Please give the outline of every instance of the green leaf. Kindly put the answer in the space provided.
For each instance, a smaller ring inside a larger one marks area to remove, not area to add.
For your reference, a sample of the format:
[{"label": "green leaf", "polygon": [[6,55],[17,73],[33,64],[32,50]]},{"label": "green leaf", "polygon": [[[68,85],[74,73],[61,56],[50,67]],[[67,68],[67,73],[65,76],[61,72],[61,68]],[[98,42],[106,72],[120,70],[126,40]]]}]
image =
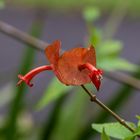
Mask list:
[{"label": "green leaf", "polygon": [[132,135],[132,132],[130,131],[122,125],[120,123],[116,122],[112,123],[108,123],[100,124],[92,124],[92,128],[101,133],[102,133],[104,127],[105,130],[107,135],[115,138],[122,139],[123,139]]},{"label": "green leaf", "polygon": [[133,136],[131,136],[124,139],[125,140],[135,140],[135,137]]},{"label": "green leaf", "polygon": [[83,17],[87,22],[91,22],[97,20],[95,19],[99,18],[100,14],[99,9],[96,7],[89,7],[85,8],[85,9],[83,13]]},{"label": "green leaf", "polygon": [[136,117],[139,121],[140,120],[140,116],[138,115],[136,115]]},{"label": "green leaf", "polygon": [[130,136],[124,139],[125,140],[135,140],[138,135],[140,135],[140,127],[136,128],[135,132]]},{"label": "green leaf", "polygon": [[137,127],[133,135],[134,136],[140,135],[140,126],[138,127]]},{"label": "green leaf", "polygon": [[107,135],[104,128],[103,129],[101,136],[101,140],[110,140],[109,136]]},{"label": "green leaf", "polygon": [[135,140],[135,139],[139,134],[140,136],[140,127],[139,127],[137,128],[136,128],[135,132],[130,136],[124,139],[125,140]]},{"label": "green leaf", "polygon": [[54,78],[48,86],[44,93],[43,97],[41,99],[37,105],[37,110],[39,110],[43,108],[51,102],[57,99],[67,92],[71,90],[69,89],[72,89],[72,86],[68,86],[64,85],[57,80],[59,79]]},{"label": "green leaf", "polygon": [[122,43],[119,41],[110,40],[103,42],[101,45],[99,50],[98,51],[98,55],[102,55],[100,56],[105,57],[112,55],[110,56],[115,56],[119,54],[119,53],[122,49]]},{"label": "green leaf", "polygon": [[117,70],[122,70],[131,71],[132,72],[137,70],[138,68],[138,66],[127,61],[127,60],[120,58],[114,59],[104,58],[104,60],[100,60],[100,61],[98,66],[103,69],[108,71]]}]

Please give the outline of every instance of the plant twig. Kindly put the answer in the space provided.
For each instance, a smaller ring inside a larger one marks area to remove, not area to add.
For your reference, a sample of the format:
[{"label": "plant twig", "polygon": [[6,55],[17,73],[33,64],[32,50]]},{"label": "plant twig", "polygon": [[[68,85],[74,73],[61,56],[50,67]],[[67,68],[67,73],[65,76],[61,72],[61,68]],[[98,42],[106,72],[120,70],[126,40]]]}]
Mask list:
[{"label": "plant twig", "polygon": [[[118,115],[110,109],[96,97],[96,95],[91,92],[83,85],[81,85],[81,86],[86,93],[90,96],[91,101],[96,103],[97,104],[102,108],[112,115],[115,119],[125,127],[131,131],[131,132],[135,132],[135,129],[131,128],[126,122],[124,119],[123,119]],[[138,137],[140,137],[139,135]]]},{"label": "plant twig", "polygon": [[[5,34],[18,40],[19,41],[29,45],[32,47],[37,49],[41,51],[44,51],[45,47],[50,44],[46,42],[45,42],[34,37],[30,35],[25,33],[26,32],[21,31],[18,29],[2,21],[0,21],[0,32],[4,33]],[[134,88],[138,89],[139,91],[140,89],[140,81],[133,77],[125,74],[123,73],[117,73],[117,77],[116,74],[116,72],[112,72],[115,74],[108,74],[107,72],[106,76],[116,81],[118,81],[133,87]],[[137,82],[134,82],[135,81]]]}]

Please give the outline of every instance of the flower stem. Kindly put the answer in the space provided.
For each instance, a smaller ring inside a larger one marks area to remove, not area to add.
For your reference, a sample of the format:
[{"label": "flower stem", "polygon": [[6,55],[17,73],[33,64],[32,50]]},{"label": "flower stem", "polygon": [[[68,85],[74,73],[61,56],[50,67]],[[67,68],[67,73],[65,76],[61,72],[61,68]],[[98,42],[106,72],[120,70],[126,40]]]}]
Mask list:
[{"label": "flower stem", "polygon": [[[124,119],[123,119],[118,115],[110,109],[96,97],[96,95],[91,92],[83,85],[81,85],[81,86],[86,93],[90,96],[91,101],[96,103],[97,104],[109,113],[120,123],[125,127],[131,131],[131,132],[135,132],[135,129],[134,129],[128,125]],[[140,137],[139,134],[138,137]]]}]

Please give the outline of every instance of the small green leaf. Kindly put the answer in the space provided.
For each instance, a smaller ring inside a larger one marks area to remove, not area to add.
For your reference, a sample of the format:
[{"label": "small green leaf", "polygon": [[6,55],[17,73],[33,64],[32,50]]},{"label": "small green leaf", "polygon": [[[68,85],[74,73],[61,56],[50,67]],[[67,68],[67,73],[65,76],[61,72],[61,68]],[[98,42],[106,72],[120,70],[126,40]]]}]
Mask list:
[{"label": "small green leaf", "polygon": [[100,14],[99,9],[96,7],[89,7],[85,8],[85,9],[83,13],[83,17],[87,22],[91,22],[97,20],[95,19],[99,18]]},{"label": "small green leaf", "polygon": [[140,128],[140,120],[138,120],[137,126],[139,126]]},{"label": "small green leaf", "polygon": [[140,128],[140,116],[138,115],[136,115],[136,117],[138,120],[137,126],[138,125]]},{"label": "small green leaf", "polygon": [[97,131],[101,133],[102,133],[103,127],[105,130],[107,135],[115,138],[122,139],[123,139],[127,137],[132,136],[132,132],[130,131],[122,125],[120,123],[116,122],[115,123],[111,123],[97,124],[92,124],[92,128]]},{"label": "small green leaf", "polygon": [[140,116],[138,115],[136,115],[136,117],[139,121],[140,120]]},{"label": "small green leaf", "polygon": [[110,140],[109,136],[107,135],[104,128],[103,129],[101,136],[101,140]]},{"label": "small green leaf", "polygon": [[105,60],[100,60],[99,64],[98,62],[99,65],[98,66],[103,69],[108,71],[117,70],[122,70],[131,71],[132,72],[137,70],[138,68],[138,66],[127,61],[127,60],[120,58],[113,59],[105,58],[103,59]]},{"label": "small green leaf", "polygon": [[135,139],[139,134],[140,136],[140,127],[138,127],[138,129],[137,127],[135,131],[132,135],[131,133],[131,136],[128,137],[123,140],[135,140]]},{"label": "small green leaf", "polygon": [[61,83],[60,83],[55,77],[48,86],[44,93],[43,97],[41,99],[37,105],[37,108],[38,110],[41,109],[47,105],[51,102],[55,100],[60,97],[71,89],[72,89],[72,86],[66,86]]},{"label": "small green leaf", "polygon": [[133,135],[134,136],[140,135],[140,126],[136,128],[136,130]]}]

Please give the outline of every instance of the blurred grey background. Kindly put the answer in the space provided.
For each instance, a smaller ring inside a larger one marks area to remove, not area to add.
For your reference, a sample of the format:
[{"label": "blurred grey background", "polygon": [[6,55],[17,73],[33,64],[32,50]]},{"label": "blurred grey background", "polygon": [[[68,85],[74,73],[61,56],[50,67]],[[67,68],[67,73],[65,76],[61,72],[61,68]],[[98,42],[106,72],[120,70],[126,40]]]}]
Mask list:
[{"label": "blurred grey background", "polygon": [[[66,14],[60,12],[46,11],[45,15],[45,26],[41,40],[43,40],[50,43],[54,40],[59,39],[62,41],[62,48],[66,50],[70,48],[74,47],[79,44],[83,45],[87,34],[86,27],[85,23],[81,15],[77,12],[71,12]],[[16,73],[24,51],[25,45],[1,33],[0,34],[0,86],[1,88],[17,78]],[[118,39],[122,41],[124,45],[124,47],[121,53],[122,57],[134,63],[138,64],[140,61],[140,17],[132,17],[126,16],[118,28],[114,38]],[[35,10],[31,8],[22,8],[9,6],[0,11],[0,20],[12,25],[21,30],[25,32],[28,32],[30,28],[35,15]],[[46,117],[47,113],[49,109],[48,107],[38,112],[34,111],[34,106],[39,99],[43,95],[43,91],[45,90],[47,85],[49,81],[53,75],[50,71],[49,73],[40,73],[34,81],[34,87],[29,89],[28,93],[26,95],[26,101],[30,111],[31,111],[36,122],[42,122]],[[135,91],[131,97],[123,107],[122,106],[118,113],[127,120],[131,121],[136,122],[135,114],[140,114],[139,102],[140,96],[140,92],[135,90]],[[104,78],[103,83],[101,89],[97,95],[99,98],[105,102],[110,98],[114,96],[113,91],[117,90],[121,85],[121,84],[107,78]],[[45,56],[42,52],[37,51],[37,56],[34,63],[33,68],[44,64],[48,63]],[[108,14],[100,13],[102,14],[101,18],[94,24],[98,27],[102,27],[108,19]],[[0,107],[0,113],[3,114],[7,113],[8,104],[6,108]],[[91,108],[100,108],[91,103]]]}]

